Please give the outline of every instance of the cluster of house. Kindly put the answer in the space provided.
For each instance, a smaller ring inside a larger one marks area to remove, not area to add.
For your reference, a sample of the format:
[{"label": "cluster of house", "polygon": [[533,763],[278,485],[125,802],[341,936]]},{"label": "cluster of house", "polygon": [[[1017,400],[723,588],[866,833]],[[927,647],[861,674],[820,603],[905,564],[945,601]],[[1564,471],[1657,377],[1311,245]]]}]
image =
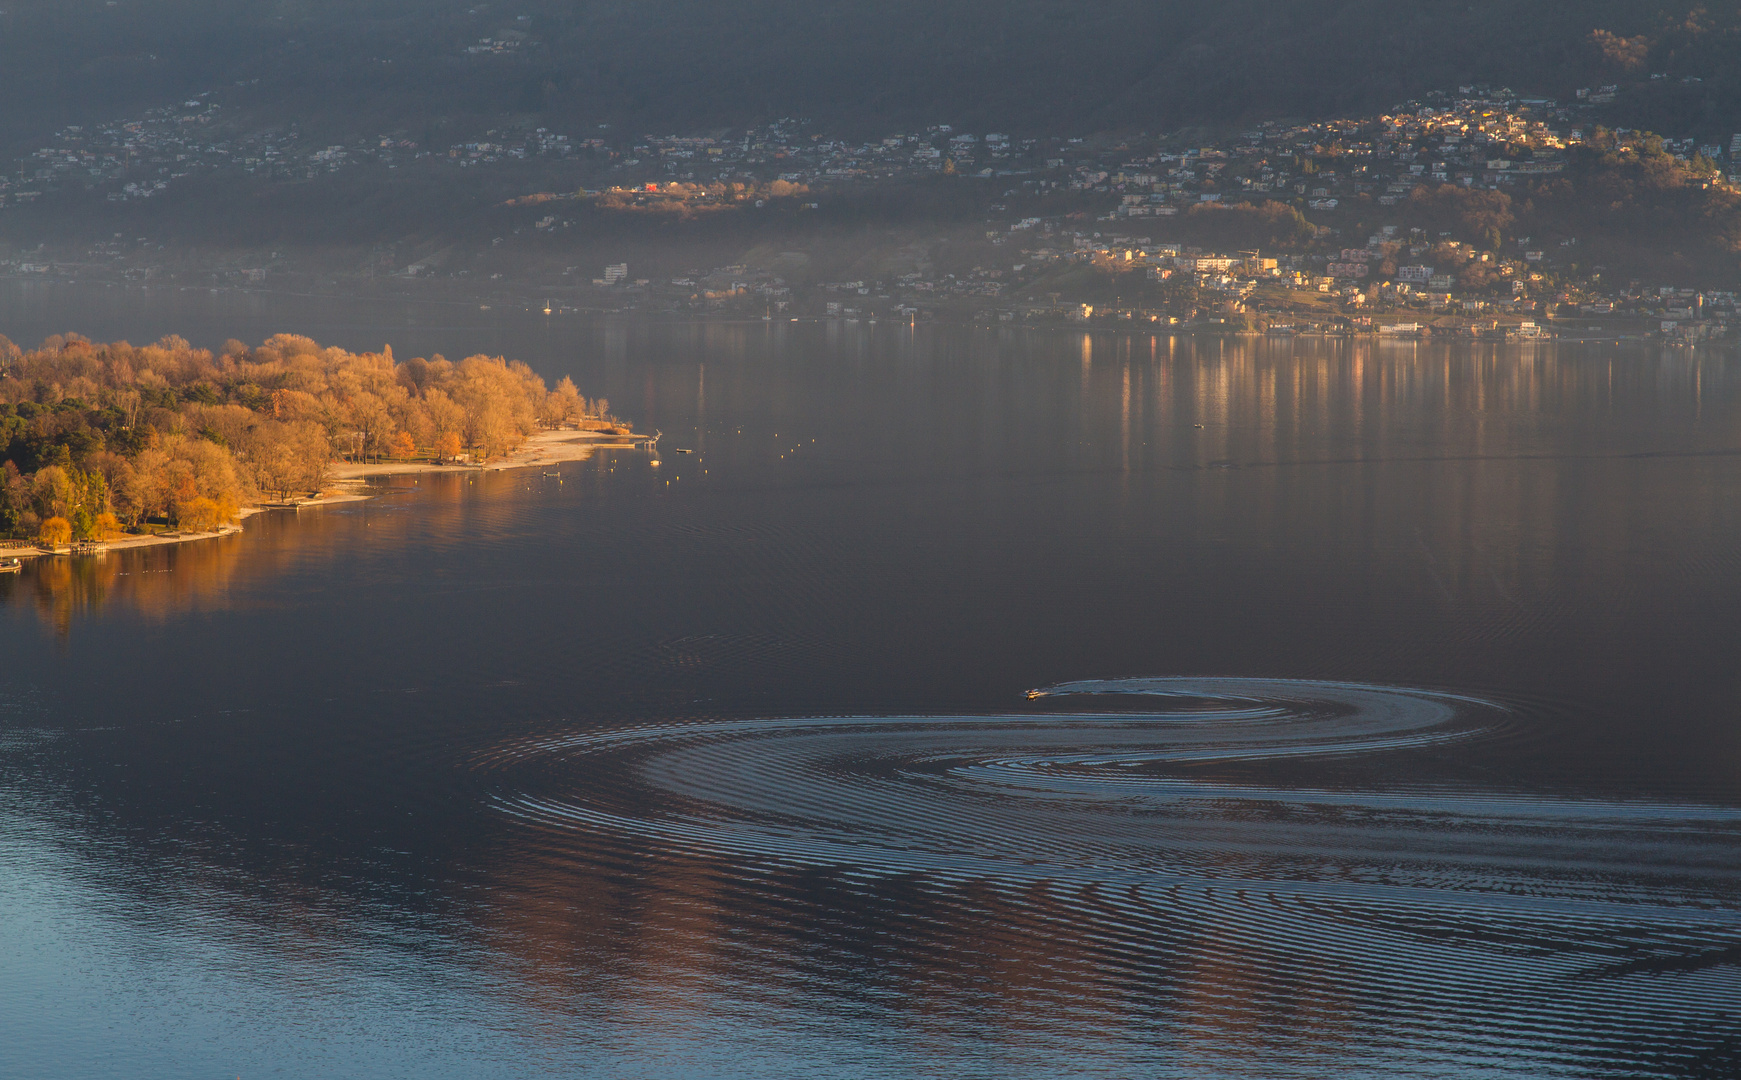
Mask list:
[{"label": "cluster of house", "polygon": [[[236,132],[210,93],[109,126],[68,127],[0,180],[0,207],[26,202],[58,184],[99,188],[114,202],[153,198],[181,176],[220,168],[303,180],[361,164],[472,168],[538,160],[575,179],[574,188],[667,195],[674,190],[835,190],[942,173],[989,178],[996,198],[1027,196],[1014,214],[1000,201],[987,205],[986,239],[1009,252],[999,264],[959,275],[910,273],[856,286],[830,303],[845,312],[863,296],[902,308],[954,299],[994,303],[1063,262],[1086,261],[1189,284],[1223,304],[1255,303],[1257,290],[1327,294],[1345,310],[1390,306],[1437,311],[1528,313],[1548,304],[1597,314],[1628,313],[1662,317],[1665,331],[1679,332],[1732,309],[1725,296],[1658,288],[1615,293],[1551,272],[1573,260],[1575,239],[1537,245],[1525,239],[1515,251],[1460,251],[1453,237],[1386,226],[1360,246],[1282,259],[1202,252],[1153,240],[1181,216],[1280,198],[1322,224],[1345,225],[1344,204],[1396,206],[1423,182],[1498,190],[1564,169],[1567,150],[1594,133],[1598,107],[1614,99],[1617,87],[1593,87],[1564,102],[1519,96],[1506,88],[1467,86],[1404,105],[1382,116],[1305,124],[1263,123],[1213,145],[1185,145],[1170,136],[1016,138],[1000,132],[962,132],[944,124],[867,140],[834,139],[793,117],[726,135],[621,136],[602,125],[583,138],[540,127],[501,128],[436,149],[392,133],[341,145],[308,145],[296,128]],[[639,285],[708,306],[746,297],[772,305],[792,303],[791,289],[779,276],[725,268],[645,282],[613,269],[596,280],[614,287]],[[1741,153],[1741,134],[1728,146],[1671,140],[1666,149],[1683,158],[1735,163]],[[1089,229],[1080,224],[1084,200],[1104,198]],[[518,30],[501,32],[479,46],[513,48]],[[1051,214],[1044,195],[1068,195]],[[547,215],[537,229],[555,230],[558,220]]]},{"label": "cluster of house", "polygon": [[[1738,315],[1735,291],[1637,285],[1605,290],[1596,279],[1570,284],[1545,276],[1539,268],[1544,253],[1530,249],[1502,255],[1446,240],[1431,241],[1421,230],[1384,226],[1362,247],[1265,258],[1260,252],[1216,253],[1142,237],[1048,229],[1043,234],[1059,243],[1025,250],[1017,271],[1059,262],[1087,262],[1107,269],[1140,272],[1151,280],[1190,285],[1216,310],[1231,314],[1255,310],[1338,310],[1349,314],[1380,309],[1471,315],[1531,315],[1540,312],[1661,320],[1659,330],[1674,337],[1723,333]],[[1464,273],[1447,273],[1417,259],[1437,254],[1463,264]],[[1477,292],[1460,288],[1470,268],[1488,285]]]},{"label": "cluster of house", "polygon": [[74,186],[104,190],[109,201],[120,202],[151,198],[185,176],[222,170],[287,179],[309,179],[366,162],[395,168],[404,163],[421,161],[466,167],[532,159],[572,160],[589,152],[606,152],[605,142],[599,138],[573,139],[545,128],[490,130],[481,138],[431,150],[398,133],[374,136],[344,144],[310,145],[295,126],[241,132],[226,123],[221,106],[208,93],[175,105],[153,109],[138,117],[104,125],[71,125],[57,132],[53,141],[17,161],[15,170],[0,174],[0,208],[31,202],[47,191]]},{"label": "cluster of house", "polygon": [[[1597,105],[1613,100],[1615,87],[1579,91],[1572,102],[1518,96],[1507,88],[1465,86],[1456,94],[1435,94],[1380,117],[1294,125],[1267,122],[1217,146],[1183,147],[1166,135],[1105,139],[1059,137],[1039,139],[959,132],[946,125],[853,143],[811,132],[806,122],[788,119],[730,137],[644,136],[611,161],[610,169],[652,178],[716,180],[745,176],[809,183],[888,180],[944,170],[996,179],[1036,192],[1094,192],[1118,195],[1114,212],[1122,217],[1173,216],[1189,203],[1233,201],[1252,195],[1303,199],[1310,210],[1334,210],[1346,199],[1368,194],[1381,205],[1393,205],[1424,181],[1456,182],[1472,188],[1499,189],[1564,169],[1564,151],[1594,131]],[[1701,154],[1717,164],[1741,148],[1741,134],[1729,147],[1674,140],[1667,148],[1685,160]]]},{"label": "cluster of house", "polygon": [[[668,279],[630,278],[627,264],[608,265],[593,284],[622,290],[616,302],[626,305],[775,314],[791,312],[847,318],[974,310],[975,317],[1008,321],[1020,318],[1131,319],[1221,322],[1230,315],[1262,312],[1272,325],[1291,326],[1295,317],[1332,318],[1340,324],[1377,330],[1399,319],[1448,314],[1505,317],[1515,333],[1529,334],[1541,313],[1639,317],[1660,321],[1660,332],[1669,337],[1695,339],[1725,332],[1737,315],[1736,293],[1666,287],[1626,289],[1610,296],[1577,287],[1475,296],[1456,293],[1453,279],[1420,262],[1393,266],[1396,255],[1423,248],[1396,230],[1382,230],[1364,247],[1307,255],[1265,256],[1258,252],[1220,253],[1135,236],[1080,234],[1043,224],[1038,228],[1058,245],[1029,249],[1014,266],[977,266],[964,273],[910,272],[882,279],[821,282],[795,288],[773,269],[736,265],[686,272]],[[1170,311],[1132,304],[1087,304],[1054,294],[1042,300],[1034,287],[1058,262],[1084,262],[1137,275],[1137,280],[1187,285],[1194,306]],[[1505,268],[1523,274],[1529,263],[1508,258]],[[1440,253],[1459,246],[1439,244]]]},{"label": "cluster of house", "polygon": [[[1008,196],[1056,192],[1108,196],[1095,233],[1076,227],[1076,214],[1035,214],[1032,199],[1018,217],[993,203],[986,238],[1011,250],[1006,264],[958,276],[906,274],[854,290],[900,308],[958,298],[1005,296],[1059,262],[1087,261],[1187,282],[1220,304],[1285,304],[1290,293],[1324,294],[1345,312],[1386,308],[1473,314],[1534,313],[1544,308],[1660,316],[1667,331],[1729,311],[1723,297],[1653,289],[1603,294],[1594,282],[1567,286],[1563,267],[1577,256],[1575,238],[1539,245],[1524,237],[1512,251],[1475,250],[1446,235],[1385,226],[1362,246],[1284,258],[1208,253],[1115,232],[1120,227],[1166,233],[1171,219],[1198,205],[1210,210],[1265,199],[1285,199],[1322,223],[1345,224],[1333,211],[1352,199],[1394,207],[1422,183],[1453,183],[1498,191],[1564,169],[1566,152],[1595,131],[1595,107],[1613,100],[1614,86],[1580,91],[1568,102],[1522,97],[1505,88],[1466,86],[1372,118],[1305,124],[1264,123],[1219,145],[1182,147],[1167,137],[1102,140],[1072,138],[1026,139],[958,132],[945,125],[856,143],[827,138],[791,118],[732,136],[644,136],[610,161],[610,172],[699,182],[772,177],[827,188],[946,171],[996,179]],[[1741,147],[1741,135],[1731,147],[1671,140],[1665,148],[1683,159],[1734,160]],[[708,288],[708,303],[747,293]],[[828,299],[831,309],[850,314],[856,301]],[[1622,144],[1638,134],[1620,130]]]},{"label": "cluster of house", "polygon": [[[517,15],[513,25],[501,28],[488,35],[479,37],[475,43],[467,43],[461,50],[466,56],[497,55],[517,52],[535,43],[530,32],[531,15]],[[470,12],[474,15],[487,10],[481,7]]]},{"label": "cluster of house", "polygon": [[[638,186],[652,181],[783,181],[810,185],[872,183],[946,172],[996,179],[1015,193],[1087,192],[1111,195],[1109,212],[1121,217],[1172,217],[1191,204],[1231,202],[1255,196],[1302,200],[1309,210],[1332,211],[1348,199],[1368,195],[1382,205],[1396,203],[1422,181],[1458,182],[1471,187],[1500,188],[1563,168],[1564,150],[1594,130],[1596,105],[1613,99],[1614,87],[1582,91],[1570,103],[1518,96],[1506,88],[1468,87],[1407,104],[1384,117],[1305,124],[1265,123],[1214,146],[1182,146],[1170,136],[1016,138],[1007,134],[957,131],[948,123],[856,142],[830,137],[793,117],[725,135],[622,136],[601,125],[585,137],[538,127],[504,127],[443,147],[422,146],[398,133],[308,147],[295,127],[243,133],[224,123],[212,92],[117,124],[66,128],[0,182],[0,206],[60,184],[103,185],[115,200],[149,197],[180,176],[201,170],[227,168],[301,179],[369,161],[394,167],[413,161],[474,167],[535,159],[572,163],[574,187]],[[1741,147],[1739,134],[1732,146],[1671,143],[1674,153],[1721,161]],[[510,29],[477,46],[506,47],[523,31]]]},{"label": "cluster of house", "polygon": [[[44,191],[71,184],[108,187],[112,202],[148,198],[164,190],[171,181],[237,153],[237,147],[212,141],[211,128],[220,110],[203,95],[191,100],[151,110],[141,117],[96,127],[73,125],[60,130],[52,144],[35,150],[16,162],[16,169],[0,177],[0,206],[16,205],[37,199]],[[271,135],[257,139],[271,145]]]},{"label": "cluster of house", "polygon": [[1033,165],[1035,152],[1048,140],[1015,140],[1003,133],[975,134],[955,131],[951,125],[935,125],[922,132],[903,133],[860,142],[835,139],[813,131],[807,121],[783,118],[764,127],[753,128],[731,137],[646,136],[632,142],[626,155],[614,163],[614,168],[689,180],[718,180],[741,176],[809,183],[886,180],[937,172],[969,172],[986,177]]},{"label": "cluster of house", "polygon": [[[1596,129],[1592,100],[1612,100],[1611,94],[1580,93],[1580,100],[1568,105],[1541,98],[1518,98],[1507,89],[1485,94],[1464,86],[1465,96],[1434,98],[1376,118],[1300,125],[1266,124],[1242,133],[1228,145],[1157,152],[1116,166],[1077,165],[1069,187],[1115,194],[1121,198],[1113,213],[1120,217],[1172,216],[1194,203],[1218,204],[1256,197],[1302,201],[1307,211],[1331,211],[1362,195],[1382,206],[1396,206],[1423,182],[1456,183],[1474,189],[1499,190],[1564,170],[1566,149],[1582,142]],[[1715,166],[1741,152],[1741,134],[1728,146],[1671,139],[1664,147],[1684,161],[1701,155]],[[1640,134],[1623,129],[1615,133],[1622,143]]]}]

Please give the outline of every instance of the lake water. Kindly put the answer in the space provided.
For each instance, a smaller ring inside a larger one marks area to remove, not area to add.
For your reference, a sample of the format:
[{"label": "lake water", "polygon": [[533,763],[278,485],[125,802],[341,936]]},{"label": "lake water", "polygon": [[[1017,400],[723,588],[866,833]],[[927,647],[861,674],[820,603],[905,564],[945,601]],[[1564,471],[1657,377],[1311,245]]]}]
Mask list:
[{"label": "lake water", "polygon": [[664,436],[662,465],[635,451],[546,471],[393,479],[370,503],[251,518],[243,535],[170,549],[39,563],[0,585],[0,1075],[23,1077],[1010,1077],[1718,1077],[1741,1070],[1741,363],[1718,351],[1202,339],[864,324],[611,322],[524,311],[287,297],[13,286],[0,292],[0,331],[27,345],[56,330],[144,342],[175,331],[202,345],[290,330],[346,347],[518,356]]}]

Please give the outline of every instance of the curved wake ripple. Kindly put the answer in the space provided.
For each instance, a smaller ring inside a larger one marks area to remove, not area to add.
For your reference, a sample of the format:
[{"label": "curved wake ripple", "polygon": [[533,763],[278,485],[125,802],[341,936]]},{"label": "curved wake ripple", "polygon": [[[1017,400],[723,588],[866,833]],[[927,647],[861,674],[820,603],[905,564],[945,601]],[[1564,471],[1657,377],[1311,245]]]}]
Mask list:
[{"label": "curved wake ripple", "polygon": [[[1286,1050],[1297,1068],[1408,1075],[1701,1075],[1734,1059],[1741,988],[1741,811],[1721,806],[1556,797],[1446,783],[1299,783],[1299,774],[1336,776],[1340,765],[1400,751],[1444,753],[1517,726],[1508,708],[1478,698],[1370,685],[1280,680],[1163,678],[1074,682],[1033,696],[1140,695],[1155,702],[1152,711],[965,716],[844,717],[654,724],[568,734],[505,748],[483,764],[534,781],[496,795],[500,809],[553,836],[616,837],[653,851],[723,856],[767,867],[835,868],[856,875],[998,891],[1006,920],[1075,942],[1097,979],[1175,982],[1184,963],[1205,983],[1190,1005],[1162,1008],[1166,1030],[1187,1033],[1234,1008],[1252,1013],[1226,1051],[1238,1054],[1247,1036]],[[1302,992],[1336,1015],[1337,1037],[1298,1028],[1298,1010],[1260,1004]],[[1130,1010],[1128,984],[1115,1013]]]}]

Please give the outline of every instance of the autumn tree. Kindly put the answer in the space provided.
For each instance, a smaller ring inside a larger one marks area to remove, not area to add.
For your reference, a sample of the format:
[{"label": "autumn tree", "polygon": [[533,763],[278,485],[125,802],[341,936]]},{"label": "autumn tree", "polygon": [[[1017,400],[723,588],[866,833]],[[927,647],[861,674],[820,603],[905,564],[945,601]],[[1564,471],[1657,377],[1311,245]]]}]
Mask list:
[{"label": "autumn tree", "polygon": [[55,516],[42,521],[39,532],[39,538],[42,543],[51,547],[60,547],[69,543],[72,536],[72,525],[66,518]]},{"label": "autumn tree", "polygon": [[558,426],[569,423],[580,418],[584,412],[584,401],[572,379],[565,375],[552,392],[548,395],[545,412],[549,422]]},{"label": "autumn tree", "polygon": [[1619,72],[1630,73],[1643,69],[1648,62],[1651,43],[1648,37],[1640,35],[1631,38],[1619,36],[1603,28],[1592,31],[1589,40],[1604,64]]},{"label": "autumn tree", "polygon": [[204,496],[197,496],[178,506],[178,523],[181,527],[196,531],[202,531],[216,529],[226,522],[233,514],[227,514],[217,501]]},{"label": "autumn tree", "polygon": [[332,450],[323,429],[312,421],[281,423],[267,420],[256,426],[238,458],[260,490],[274,492],[282,499],[294,490],[316,490],[324,483]]},{"label": "autumn tree", "polygon": [[1435,186],[1417,185],[1408,200],[1407,209],[1411,217],[1423,223],[1432,232],[1448,231],[1457,233],[1467,239],[1478,240],[1491,250],[1496,249],[1515,221],[1511,196],[1504,192],[1469,189],[1457,184],[1443,184]]},{"label": "autumn tree", "polygon": [[23,477],[15,463],[9,460],[0,464],[0,534],[11,534],[18,530],[23,523],[22,518],[27,513],[31,513],[30,498],[30,485]]},{"label": "autumn tree", "polygon": [[70,512],[75,499],[74,486],[66,469],[58,465],[48,465],[38,470],[32,480],[31,491],[33,507],[42,519],[65,517]]},{"label": "autumn tree", "polygon": [[263,492],[318,488],[335,453],[404,457],[429,444],[441,459],[454,459],[468,446],[487,459],[510,452],[544,425],[568,423],[606,410],[603,400],[590,405],[568,378],[551,391],[526,364],[478,355],[453,363],[438,354],[397,363],[389,349],[355,354],[296,335],[275,335],[253,349],[229,340],[217,356],[172,334],[144,347],[122,342],[101,344],[67,333],[26,352],[4,343],[8,374],[0,383],[0,465],[0,530],[34,532],[45,517],[65,517],[78,534],[100,534],[104,513],[135,524],[150,517],[175,520],[198,499],[209,499],[223,510]]},{"label": "autumn tree", "polygon": [[1181,234],[1189,241],[1217,248],[1276,250],[1300,250],[1316,237],[1316,228],[1294,207],[1284,202],[1267,200],[1246,204],[1201,204],[1190,208],[1179,223]]},{"label": "autumn tree", "polygon": [[[453,435],[457,443],[463,431],[465,422],[465,410],[446,393],[438,387],[433,387],[425,392],[422,403],[436,442],[441,442],[444,436]],[[444,456],[457,456],[457,451]]]}]

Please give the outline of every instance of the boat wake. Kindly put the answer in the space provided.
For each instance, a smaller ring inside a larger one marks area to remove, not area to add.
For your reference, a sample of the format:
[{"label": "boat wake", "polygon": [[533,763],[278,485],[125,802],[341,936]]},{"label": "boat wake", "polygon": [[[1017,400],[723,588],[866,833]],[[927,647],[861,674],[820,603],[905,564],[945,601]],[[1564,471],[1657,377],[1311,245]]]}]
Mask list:
[{"label": "boat wake", "polygon": [[544,833],[615,838],[652,851],[712,854],[753,868],[812,867],[945,889],[990,888],[1051,933],[1095,940],[1107,966],[1175,970],[1180,956],[1212,957],[1224,981],[1271,990],[1305,981],[1373,1024],[1361,1060],[1461,1062],[1476,1072],[1583,1075],[1596,1061],[1655,1076],[1651,1033],[1698,1016],[1731,1035],[1741,990],[1741,810],[1703,803],[1568,797],[1458,779],[1391,780],[1383,763],[1408,756],[1407,776],[1474,743],[1509,737],[1522,721],[1498,701],[1421,690],[1337,682],[1208,678],[1075,681],[1032,693],[1046,704],[1117,704],[1117,710],[945,716],[827,717],[651,724],[563,734],[501,749],[482,763],[499,774],[494,801],[501,811]]}]

